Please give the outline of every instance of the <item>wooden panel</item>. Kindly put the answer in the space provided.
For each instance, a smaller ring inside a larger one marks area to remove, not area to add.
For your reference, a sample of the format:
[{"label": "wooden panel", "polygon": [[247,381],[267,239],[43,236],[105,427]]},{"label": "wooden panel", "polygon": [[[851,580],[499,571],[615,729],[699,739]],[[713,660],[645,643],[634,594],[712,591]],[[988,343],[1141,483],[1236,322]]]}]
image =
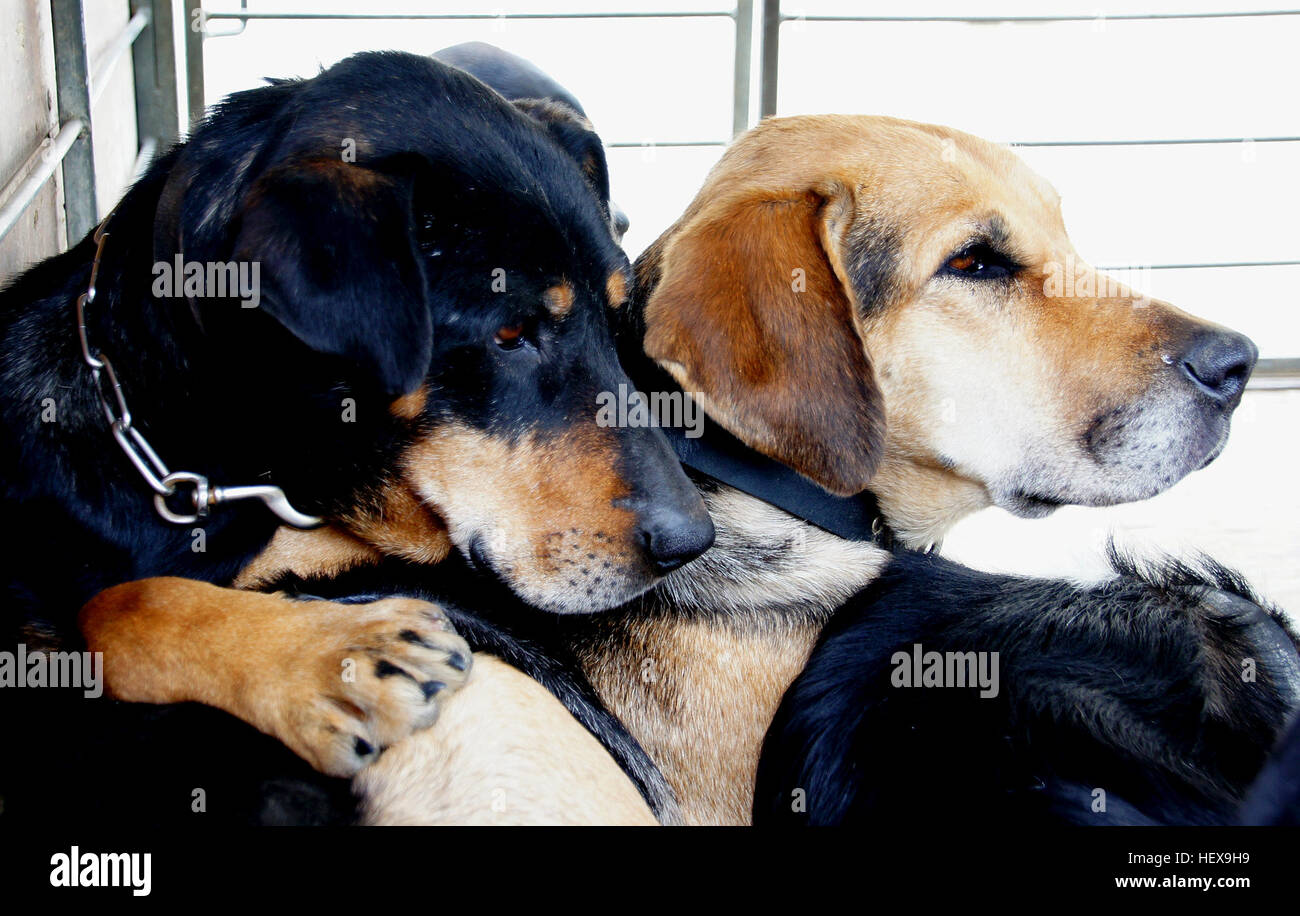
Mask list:
[{"label": "wooden panel", "polygon": [[[0,0],[0,84],[7,88],[0,96],[0,121],[6,128],[0,132],[0,185],[6,183],[24,164],[43,138],[57,126],[54,97],[54,57],[48,4],[25,2],[21,0]],[[64,239],[60,179],[57,171],[32,203],[19,223],[0,243],[0,283],[5,283],[27,266],[60,250]]]}]

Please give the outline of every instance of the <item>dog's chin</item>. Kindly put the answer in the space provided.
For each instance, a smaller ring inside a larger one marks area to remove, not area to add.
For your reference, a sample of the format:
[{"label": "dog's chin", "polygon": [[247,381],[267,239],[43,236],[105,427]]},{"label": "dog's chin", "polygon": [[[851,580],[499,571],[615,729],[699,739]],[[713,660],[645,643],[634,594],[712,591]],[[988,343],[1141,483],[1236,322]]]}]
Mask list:
[{"label": "dog's chin", "polygon": [[630,581],[605,582],[590,589],[574,590],[563,581],[542,584],[511,581],[507,576],[501,579],[517,595],[531,606],[546,612],[562,615],[576,615],[593,614],[611,610],[640,596],[654,586],[659,580],[652,577],[636,584]]},{"label": "dog's chin", "polygon": [[523,573],[520,564],[501,560],[491,555],[482,536],[474,536],[461,550],[471,567],[490,574],[523,601],[538,610],[556,614],[593,614],[613,609],[642,595],[660,581],[659,577],[624,574],[605,575],[580,587],[566,575],[536,573],[532,576]]},{"label": "dog's chin", "polygon": [[1226,445],[1229,434],[1228,424],[1225,423],[1223,432],[1217,443],[1208,451],[1206,456],[1195,470],[1201,470],[1208,466],[1221,455]]},{"label": "dog's chin", "polygon": [[1185,466],[1164,469],[1160,477],[1142,482],[1129,474],[1122,474],[1112,487],[1104,485],[1085,491],[1048,495],[1024,489],[1009,489],[993,493],[993,503],[1019,518],[1042,519],[1065,506],[1101,508],[1150,499],[1168,490],[1189,474],[1210,464],[1223,449],[1219,444],[1202,459],[1190,457]]}]

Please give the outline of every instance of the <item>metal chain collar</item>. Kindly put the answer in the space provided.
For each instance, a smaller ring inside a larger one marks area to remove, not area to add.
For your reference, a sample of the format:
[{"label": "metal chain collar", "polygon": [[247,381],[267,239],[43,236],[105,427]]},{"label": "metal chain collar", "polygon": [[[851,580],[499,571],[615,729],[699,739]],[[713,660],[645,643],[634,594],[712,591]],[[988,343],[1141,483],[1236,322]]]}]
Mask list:
[{"label": "metal chain collar", "polygon": [[[105,244],[109,234],[106,229],[114,213],[110,213],[98,226],[93,236],[96,246],[88,288],[76,301],[76,319],[82,358],[90,369],[98,398],[115,440],[154,494],[154,508],[165,521],[176,524],[192,524],[207,516],[211,508],[221,503],[249,499],[260,499],[274,515],[290,526],[306,529],[321,526],[323,519],[301,513],[292,506],[281,489],[272,485],[214,487],[204,475],[187,471],[171,472],[140,431],[134,427],[132,415],[116,372],[108,356],[101,351],[92,349],[88,337],[85,313],[86,307],[94,302],[97,292],[96,283]],[[166,501],[185,491],[191,508],[189,512],[174,512]]]}]

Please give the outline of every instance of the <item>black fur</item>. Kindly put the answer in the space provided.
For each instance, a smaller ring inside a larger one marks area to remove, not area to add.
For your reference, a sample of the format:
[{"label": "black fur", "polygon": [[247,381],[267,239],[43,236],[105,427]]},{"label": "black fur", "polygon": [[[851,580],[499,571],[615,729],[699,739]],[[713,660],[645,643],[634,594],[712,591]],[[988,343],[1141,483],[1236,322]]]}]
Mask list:
[{"label": "black fur", "polygon": [[1255,783],[1239,813],[1239,821],[1245,825],[1300,826],[1300,717],[1293,716],[1292,725]]},{"label": "black fur", "polygon": [[[1300,674],[1294,636],[1236,575],[1207,559],[1194,566],[1171,561],[1144,568],[1112,551],[1116,579],[1094,587],[978,572],[930,555],[899,553],[878,580],[839,611],[827,625],[805,670],[788,691],[767,736],[760,765],[755,802],[755,823],[801,824],[988,823],[1010,826],[1054,824],[1210,824],[1235,822],[1243,795],[1259,772],[1295,703]],[[1000,693],[988,699],[972,688],[892,686],[893,656],[918,644],[927,652],[999,652]],[[1242,678],[1246,659],[1254,659],[1256,680]]]},{"label": "black fur", "polygon": [[[368,53],[349,58],[310,80],[279,81],[225,100],[185,143],[158,159],[111,216],[96,300],[87,311],[91,344],[112,356],[139,427],[173,468],[202,472],[216,484],[277,483],[303,511],[338,518],[378,499],[401,451],[433,425],[454,420],[501,437],[569,428],[598,392],[626,384],[604,315],[606,279],[628,266],[580,169],[547,130],[476,79],[430,59],[401,53]],[[74,619],[83,602],[106,586],[147,576],[176,575],[225,584],[268,542],[277,522],[259,503],[231,504],[205,521],[206,550],[195,552],[193,526],[171,526],[155,516],[150,493],[115,445],[79,354],[72,305],[88,284],[94,242],[89,238],[23,274],[0,295],[0,512],[9,534],[0,565],[4,601],[2,650],[81,646]],[[331,819],[347,787],[335,782],[279,800],[258,788],[307,775],[307,767],[274,742],[215,711],[194,707],[148,708],[81,698],[80,690],[4,690],[0,712],[13,741],[0,759],[4,816],[146,823],[193,819],[189,795],[198,787],[209,793],[206,820]],[[181,253],[186,261],[257,260],[263,272],[260,307],[244,309],[234,297],[155,297],[153,265]],[[657,432],[616,430],[632,492],[668,480],[671,452]],[[509,360],[490,344],[495,329],[530,320],[546,358]],[[562,278],[574,285],[578,302],[562,324],[550,325],[541,293]],[[414,421],[391,415],[389,403],[424,380],[431,394]],[[492,270],[506,269],[507,294],[491,295]],[[354,422],[340,422],[345,397],[355,400]],[[58,421],[41,419],[52,400]]]}]

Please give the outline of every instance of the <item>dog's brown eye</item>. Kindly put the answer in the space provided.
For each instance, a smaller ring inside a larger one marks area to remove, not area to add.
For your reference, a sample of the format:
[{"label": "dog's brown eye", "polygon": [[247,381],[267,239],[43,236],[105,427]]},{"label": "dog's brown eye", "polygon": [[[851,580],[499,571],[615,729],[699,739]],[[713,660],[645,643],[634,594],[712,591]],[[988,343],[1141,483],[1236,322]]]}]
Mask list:
[{"label": "dog's brown eye", "polygon": [[1016,262],[987,244],[974,244],[951,256],[944,264],[939,273],[968,279],[983,280],[1003,279],[1015,274],[1020,268]]},{"label": "dog's brown eye", "polygon": [[497,346],[505,350],[514,350],[524,343],[524,324],[520,323],[504,326],[498,329],[494,336],[494,340]]}]

